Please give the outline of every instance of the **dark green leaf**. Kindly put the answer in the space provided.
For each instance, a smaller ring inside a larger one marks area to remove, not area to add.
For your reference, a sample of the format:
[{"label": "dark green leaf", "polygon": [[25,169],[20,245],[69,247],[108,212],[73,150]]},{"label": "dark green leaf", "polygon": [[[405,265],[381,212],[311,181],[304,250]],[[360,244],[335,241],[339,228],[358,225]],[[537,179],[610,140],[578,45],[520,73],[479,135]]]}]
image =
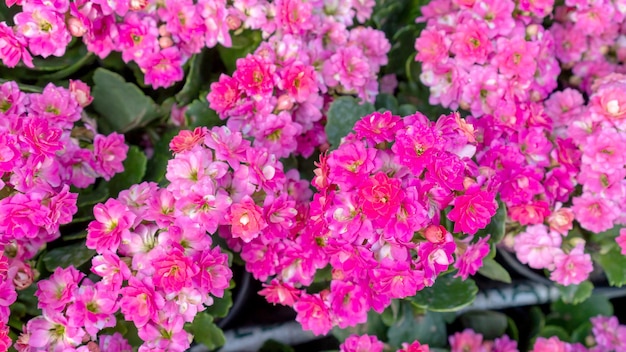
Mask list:
[{"label": "dark green leaf", "polygon": [[327,113],[327,122],[325,129],[329,143],[335,148],[339,146],[341,139],[353,130],[354,124],[363,117],[375,111],[375,107],[369,103],[365,103],[359,104],[356,98],[349,96],[342,96],[333,101]]},{"label": "dark green leaf", "polygon": [[19,291],[17,291],[18,295],[17,301],[23,303],[26,309],[26,314],[32,316],[36,316],[41,315],[41,310],[38,309],[38,300],[35,294],[37,290],[37,284],[33,284],[26,289]]},{"label": "dark green leaf", "polygon": [[483,261],[483,265],[478,271],[478,273],[490,279],[507,283],[512,283],[510,275],[503,266],[491,258],[485,258]]},{"label": "dark green leaf", "polygon": [[570,337],[566,330],[559,326],[549,325],[547,326],[546,326],[540,331],[539,336],[542,337],[549,338],[554,336],[558,337],[561,341],[569,341]]},{"label": "dark green leaf", "polygon": [[552,312],[549,316],[549,325],[555,325],[562,326],[566,331],[571,332],[575,330],[579,326],[585,322],[589,321],[590,318],[598,315],[609,316],[613,315],[613,308],[610,302],[606,297],[598,295],[592,295],[590,298],[583,302],[576,305],[571,304],[567,304],[560,300],[555,302],[551,306]]},{"label": "dark green leaf", "polygon": [[87,248],[84,242],[83,242],[54,249],[46,253],[43,258],[43,262],[46,269],[51,272],[54,272],[57,267],[66,268],[72,265],[77,268],[90,260],[97,252]]},{"label": "dark green leaf", "polygon": [[190,122],[190,127],[193,128],[203,126],[210,128],[214,126],[219,126],[224,125],[224,121],[220,119],[216,112],[209,108],[209,104],[206,100],[206,94],[201,94],[200,98],[193,101],[188,107],[186,111],[186,115]]},{"label": "dark green leaf", "polygon": [[94,98],[93,105],[94,109],[98,112],[111,130],[123,133],[145,125],[159,116],[159,111],[158,107],[151,98],[146,96],[136,85],[126,82],[123,77],[115,73],[99,67],[95,72],[93,78],[95,84],[93,90],[92,94]]},{"label": "dark green leaf", "polygon": [[207,313],[216,318],[221,318],[226,317],[231,308],[233,304],[232,296],[232,292],[229,290],[225,290],[223,298],[214,297],[214,303],[205,310]]},{"label": "dark green leaf", "polygon": [[105,201],[108,197],[109,193],[107,184],[105,182],[101,182],[96,188],[90,189],[80,190],[77,201],[77,207],[81,208],[86,206],[90,206]]},{"label": "dark green leaf", "polygon": [[414,57],[415,51],[415,42],[420,32],[419,27],[414,24],[409,25],[401,28],[394,34],[392,41],[392,46],[389,52],[389,58],[386,72],[397,74],[400,78],[406,77],[406,67],[405,65],[410,57]]},{"label": "dark green leaf", "polygon": [[189,71],[186,78],[184,86],[176,96],[177,102],[182,106],[189,104],[192,100],[196,98],[202,85],[203,81],[202,69],[204,60],[209,49],[204,49],[201,53],[194,55],[189,61]]},{"label": "dark green leaf", "polygon": [[474,331],[483,335],[485,339],[492,340],[501,336],[505,333],[508,325],[508,317],[504,314],[499,312],[483,310],[478,311],[472,311],[465,313],[459,318],[465,328],[472,328]]},{"label": "dark green leaf", "polygon": [[506,207],[498,198],[498,208],[495,215],[492,218],[490,222],[485,229],[480,230],[477,235],[481,237],[488,235],[490,235],[489,243],[497,244],[501,241],[505,234],[505,229],[507,216]]},{"label": "dark green leaf", "polygon": [[402,116],[407,116],[412,115],[416,113],[417,109],[416,107],[410,104],[403,104],[399,106],[399,115]]},{"label": "dark green leaf", "polygon": [[147,181],[160,182],[164,179],[166,172],[168,162],[172,157],[172,153],[169,148],[169,144],[172,138],[180,132],[178,128],[173,128],[160,135],[160,140],[155,144],[153,156],[148,160],[146,174],[144,179]]},{"label": "dark green leaf", "polygon": [[615,247],[606,253],[596,253],[592,256],[595,260],[602,268],[604,270],[609,282],[613,286],[620,287],[626,283],[626,256],[622,255],[619,248]]},{"label": "dark green leaf", "polygon": [[375,108],[378,110],[391,111],[393,115],[398,115],[400,112],[398,103],[396,98],[390,94],[382,93],[376,96]]},{"label": "dark green leaf", "polygon": [[417,340],[421,343],[436,347],[442,347],[446,345],[447,335],[446,324],[442,314],[428,311],[420,315],[415,315],[409,302],[403,301],[401,314],[394,325],[389,328],[387,333],[388,341],[395,349],[400,348],[403,342],[411,342]]},{"label": "dark green leaf", "polygon": [[[33,70],[49,72],[63,70],[73,66],[78,65],[75,69],[76,70],[83,64],[93,59],[93,54],[89,53],[87,49],[84,45],[81,44],[70,47],[63,56],[59,57],[52,56],[45,58],[39,57],[37,56],[33,57],[33,62],[34,66]],[[40,77],[44,78],[47,76],[42,76]],[[59,77],[59,79],[64,77]]]},{"label": "dark green leaf", "polygon": [[536,337],[545,325],[545,317],[543,313],[539,307],[534,306],[530,308],[529,316],[530,318],[530,327],[529,336],[532,338]]},{"label": "dark green leaf", "polygon": [[505,332],[511,339],[515,340],[519,340],[519,331],[515,322],[512,318],[507,316],[507,328]]},{"label": "dark green leaf", "polygon": [[571,334],[570,342],[574,343],[578,342],[584,345],[588,342],[588,338],[592,335],[592,325],[590,321],[587,321],[575,329]]},{"label": "dark green leaf", "polygon": [[458,310],[471,304],[475,299],[478,289],[474,281],[470,279],[463,281],[460,277],[454,278],[452,273],[439,276],[432,287],[427,287],[420,291],[410,299],[415,305],[432,311],[447,312]]},{"label": "dark green leaf", "polygon": [[333,328],[332,333],[341,343],[352,334],[362,335],[367,334],[371,335],[375,335],[381,340],[385,339],[387,332],[387,327],[383,322],[381,316],[373,310],[370,310],[368,313],[367,323],[359,324],[355,326],[342,329],[338,327]]},{"label": "dark green leaf", "polygon": [[223,331],[213,322],[213,317],[205,312],[199,312],[196,316],[193,322],[188,329],[189,332],[194,335],[194,339],[195,341],[204,345],[210,350],[223,346],[226,341]]},{"label": "dark green leaf", "polygon": [[559,289],[561,294],[561,298],[564,303],[573,304],[575,305],[584,301],[590,297],[593,291],[594,285],[589,281],[585,281],[578,285],[572,285],[566,286],[556,285]]},{"label": "dark green leaf", "polygon": [[266,341],[260,349],[259,352],[295,352],[295,351],[292,347],[271,339]]},{"label": "dark green leaf", "polygon": [[146,172],[147,159],[144,153],[136,146],[131,146],[129,149],[126,160],[123,162],[124,168],[123,172],[115,175],[109,182],[109,192],[111,197],[116,198],[120,191],[128,189],[133,185],[141,182]]},{"label": "dark green leaf", "polygon": [[401,301],[394,299],[389,306],[385,309],[381,315],[381,318],[384,324],[388,326],[392,326],[398,319],[400,313],[401,313],[400,309],[402,306]]}]

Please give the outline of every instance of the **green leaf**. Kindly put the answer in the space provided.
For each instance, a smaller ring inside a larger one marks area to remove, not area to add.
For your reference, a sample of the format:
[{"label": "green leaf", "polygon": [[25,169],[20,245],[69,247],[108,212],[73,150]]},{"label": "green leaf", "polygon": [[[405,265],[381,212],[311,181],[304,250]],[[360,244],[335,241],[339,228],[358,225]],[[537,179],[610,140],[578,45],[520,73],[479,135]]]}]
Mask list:
[{"label": "green leaf", "polygon": [[179,133],[179,128],[172,128],[162,134],[154,146],[154,152],[152,157],[148,160],[145,178],[146,181],[161,182],[164,178],[169,160],[172,158],[172,154],[169,148],[169,144],[173,137]]},{"label": "green leaf", "polygon": [[584,345],[588,342],[588,336],[589,338],[592,334],[592,327],[593,327],[590,321],[587,321],[575,329],[571,334],[570,342],[574,343],[578,342]]},{"label": "green leaf", "polygon": [[214,317],[219,318],[226,317],[231,308],[233,304],[232,296],[232,292],[229,290],[225,290],[223,298],[214,297],[214,303],[205,310],[209,314]]},{"label": "green leaf", "polygon": [[470,279],[463,281],[460,277],[454,278],[452,272],[438,277],[432,287],[427,287],[420,291],[410,299],[416,306],[434,311],[445,312],[449,312],[458,310],[471,304],[475,299],[478,289],[474,281]]},{"label": "green leaf", "polygon": [[506,206],[498,198],[497,202],[498,204],[498,208],[495,215],[492,218],[489,224],[483,229],[479,231],[477,235],[481,237],[485,237],[486,235],[490,235],[489,243],[498,244],[503,238],[505,234],[505,230],[507,215]]},{"label": "green leaf", "polygon": [[389,58],[387,66],[387,72],[394,73],[401,78],[406,77],[406,67],[405,65],[410,58],[414,58],[415,50],[414,46],[416,38],[418,37],[420,31],[418,26],[411,24],[399,29],[394,35],[392,41],[392,46],[389,52]]},{"label": "green leaf", "polygon": [[388,341],[395,349],[400,348],[403,342],[411,342],[417,339],[421,343],[436,347],[437,346],[442,347],[446,345],[447,336],[446,323],[444,319],[444,315],[440,313],[427,311],[425,314],[415,315],[409,302],[404,301],[401,308],[402,312],[395,324],[388,329],[387,335]]},{"label": "green leaf", "polygon": [[190,127],[193,128],[203,126],[210,128],[215,126],[219,126],[224,125],[225,121],[220,119],[216,112],[209,108],[209,104],[206,100],[206,94],[201,94],[200,98],[193,101],[188,107],[185,114],[190,121]]},{"label": "green leaf", "polygon": [[459,318],[464,327],[473,329],[474,331],[483,335],[485,339],[492,340],[501,336],[505,333],[508,325],[508,317],[504,314],[499,312],[484,310],[480,310],[478,311],[471,311],[465,313]]},{"label": "green leaf", "polygon": [[108,186],[110,195],[112,198],[116,198],[120,191],[128,189],[133,185],[141,182],[146,172],[147,159],[144,153],[136,146],[130,146],[126,159],[123,163],[124,167],[124,172],[115,175],[109,182]]},{"label": "green leaf", "polygon": [[547,325],[549,326],[546,326],[540,331],[539,336],[542,337],[549,338],[554,336],[558,337],[561,341],[569,341],[570,337],[566,330],[559,326],[551,325]]},{"label": "green leaf", "polygon": [[335,337],[341,342],[345,341],[346,338],[353,334],[362,335],[367,334],[372,335],[376,335],[379,339],[384,340],[386,336],[387,332],[387,326],[383,322],[380,314],[371,309],[368,313],[368,317],[366,323],[360,324],[355,326],[342,329],[338,327],[333,328],[332,332]]},{"label": "green leaf", "polygon": [[519,340],[519,330],[515,322],[512,318],[507,316],[507,328],[505,332],[511,339],[515,340]]},{"label": "green leaf", "polygon": [[545,325],[545,317],[541,309],[537,306],[532,306],[529,313],[530,323],[529,325],[530,327],[529,335],[532,339],[538,335]]},{"label": "green leaf", "polygon": [[552,313],[548,316],[548,325],[555,325],[563,327],[566,331],[570,332],[574,331],[577,327],[586,322],[592,317],[599,315],[608,316],[613,315],[613,308],[608,298],[598,295],[592,295],[591,297],[583,302],[576,305],[564,303],[564,302],[560,300],[551,304]]},{"label": "green leaf", "polygon": [[66,268],[72,265],[77,268],[89,261],[96,253],[95,251],[87,248],[84,242],[53,249],[44,254],[43,261],[45,268],[50,272],[54,272],[57,267]]},{"label": "green leaf", "polygon": [[399,115],[399,105],[397,99],[391,94],[382,93],[376,96],[375,108],[378,110],[391,111],[392,114]]},{"label": "green leaf", "polygon": [[176,101],[183,106],[188,104],[197,97],[200,89],[204,80],[203,81],[202,69],[208,49],[204,49],[201,53],[192,56],[192,57],[189,61],[189,71],[188,71],[184,86],[176,96]]},{"label": "green leaf", "polygon": [[512,283],[510,275],[505,268],[493,259],[491,258],[485,258],[483,261],[483,265],[478,271],[478,273],[490,279],[507,283]]},{"label": "green leaf", "polygon": [[106,125],[111,131],[116,131],[124,133],[138,127],[142,127],[159,116],[160,114],[158,107],[151,98],[146,96],[136,85],[126,82],[123,77],[116,73],[107,70],[103,68],[97,68],[93,77],[94,85],[92,94],[94,98],[93,105],[94,109],[100,114]]},{"label": "green leaf", "polygon": [[626,283],[626,256],[622,255],[620,251],[617,247],[615,247],[606,253],[595,253],[593,257],[597,263],[601,266],[605,273],[610,284],[610,285],[620,287]]},{"label": "green leaf", "polygon": [[407,116],[412,115],[416,113],[417,109],[414,105],[408,104],[403,104],[399,106],[398,111],[399,115],[402,116]]},{"label": "green leaf", "polygon": [[[78,65],[74,71],[87,62],[94,59],[93,54],[89,53],[85,45],[79,44],[78,45],[74,45],[67,49],[64,55],[60,57],[51,56],[44,59],[44,58],[37,56],[33,57],[33,63],[35,67],[31,70],[48,72],[64,70],[73,66]],[[45,80],[47,76],[39,76]]]},{"label": "green leaf", "polygon": [[578,285],[573,285],[565,286],[557,285],[560,291],[563,302],[569,304],[573,304],[575,305],[584,301],[590,297],[593,291],[594,286],[591,282],[587,280]]},{"label": "green leaf", "polygon": [[38,288],[36,284],[32,284],[27,288],[18,292],[18,297],[17,301],[23,303],[26,309],[25,313],[33,317],[41,315],[41,310],[38,309],[38,299],[35,295]]},{"label": "green leaf", "polygon": [[397,321],[399,316],[401,312],[400,310],[404,303],[394,298],[389,306],[385,309],[381,315],[381,318],[384,324],[388,326],[392,326]]},{"label": "green leaf", "polygon": [[292,347],[282,343],[275,340],[269,339],[271,340],[267,340],[259,350],[259,352],[295,352],[295,351]]},{"label": "green leaf", "polygon": [[352,131],[355,123],[363,117],[375,111],[375,107],[370,103],[365,103],[359,104],[356,98],[349,96],[343,96],[335,99],[331,104],[327,114],[327,122],[325,129],[329,143],[335,148],[339,146],[341,139]]},{"label": "green leaf", "polygon": [[95,204],[100,203],[108,199],[109,193],[107,183],[101,181],[98,186],[92,189],[79,190],[79,193],[77,201],[77,207],[81,208],[83,207],[90,206]]},{"label": "green leaf", "polygon": [[210,350],[215,349],[224,345],[226,341],[223,331],[213,322],[213,317],[204,311],[197,314],[193,322],[188,328],[189,332],[194,335],[194,339],[195,341],[204,345]]}]

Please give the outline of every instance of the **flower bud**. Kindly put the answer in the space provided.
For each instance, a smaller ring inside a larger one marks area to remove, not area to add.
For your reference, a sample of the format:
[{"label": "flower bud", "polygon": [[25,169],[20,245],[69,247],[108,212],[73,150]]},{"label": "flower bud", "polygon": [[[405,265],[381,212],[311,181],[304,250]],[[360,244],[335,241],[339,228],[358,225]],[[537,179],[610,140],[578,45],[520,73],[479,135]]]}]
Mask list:
[{"label": "flower bud", "polygon": [[93,97],[90,94],[90,87],[82,81],[78,80],[70,80],[69,89],[71,93],[74,97],[81,107],[85,107],[89,105],[93,101]]},{"label": "flower bud", "polygon": [[443,243],[445,238],[445,233],[446,235],[447,231],[445,227],[441,225],[429,225],[424,231],[424,236],[429,242],[434,243]]},{"label": "flower bud", "polygon": [[293,108],[293,100],[289,95],[285,94],[284,94],[279,97],[277,102],[276,109],[277,111],[290,110]]},{"label": "flower bud", "polygon": [[82,22],[78,18],[74,17],[69,17],[67,20],[67,26],[68,30],[72,36],[77,37],[81,37],[85,34],[87,30]]},{"label": "flower bud", "polygon": [[232,15],[228,15],[226,19],[227,27],[228,25],[229,30],[235,30],[241,27],[242,21],[237,17]]},{"label": "flower bud", "polygon": [[174,45],[173,40],[169,37],[162,37],[160,38],[159,39],[159,44],[162,49],[165,49],[170,47]]}]

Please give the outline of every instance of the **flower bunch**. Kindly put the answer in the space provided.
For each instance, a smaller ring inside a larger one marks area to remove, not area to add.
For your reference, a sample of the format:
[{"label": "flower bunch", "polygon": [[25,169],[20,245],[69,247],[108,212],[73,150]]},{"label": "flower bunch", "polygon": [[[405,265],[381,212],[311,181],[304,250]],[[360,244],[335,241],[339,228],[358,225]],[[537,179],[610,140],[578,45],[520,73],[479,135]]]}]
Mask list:
[{"label": "flower bunch", "polygon": [[624,72],[623,64],[626,60],[626,32],[623,26],[623,22],[626,17],[626,9],[622,1],[584,1],[568,0],[556,7],[553,24],[550,29],[554,36],[556,57],[565,69],[570,69],[573,75],[570,79],[570,83],[577,85],[586,93],[590,93],[594,79],[616,72]]},{"label": "flower bunch", "polygon": [[70,186],[83,188],[93,184],[98,176],[109,180],[114,174],[122,171],[128,148],[124,143],[124,137],[115,133],[105,136],[97,133],[87,121],[83,128],[74,124],[81,119],[82,110],[91,100],[89,87],[78,81],[72,81],[69,89],[48,84],[41,93],[23,93],[14,81],[0,84],[0,213],[4,215],[0,220],[0,248],[7,252],[11,269],[9,276],[19,290],[25,288],[32,282],[33,272],[25,261],[30,259],[38,252],[42,245],[59,237],[59,226],[70,222],[76,210],[77,194],[70,192]]},{"label": "flower bunch", "polygon": [[415,42],[417,53],[415,60],[422,64],[421,81],[430,88],[429,102],[454,109],[460,107],[479,117],[485,114],[493,114],[497,119],[507,120],[517,104],[544,100],[556,87],[560,68],[554,54],[554,40],[552,34],[541,26],[543,18],[552,12],[553,1],[477,0],[473,1],[447,0],[436,0],[420,8],[423,15],[417,21],[427,21],[427,25]]},{"label": "flower bunch", "polygon": [[[473,245],[474,234],[489,223],[497,208],[489,179],[479,176],[475,164],[470,160],[475,151],[473,129],[457,114],[442,116],[435,124],[419,113],[403,118],[391,114],[376,112],[363,118],[354,125],[355,133],[348,135],[337,149],[321,157],[313,184],[318,190],[310,207],[307,226],[297,239],[301,246],[298,250],[299,263],[294,270],[282,273],[261,292],[271,302],[293,306],[297,313],[297,319],[303,326],[317,334],[326,333],[334,324],[342,328],[364,322],[370,309],[381,312],[389,305],[392,299],[408,297],[425,287],[433,284],[438,274],[446,270],[454,262],[460,276],[464,278],[476,272],[489,251],[488,237],[479,238]],[[314,269],[328,265],[333,269],[330,288],[317,293],[309,293],[296,287],[310,284]],[[468,235],[465,240],[457,242],[442,224],[441,211],[452,206],[446,217],[454,223],[454,232]]]},{"label": "flower bunch", "polygon": [[222,74],[218,82],[213,83],[207,99],[211,108],[215,110],[222,119],[228,119],[227,124],[231,129],[243,131],[244,135],[253,137],[255,146],[266,148],[280,158],[295,153],[310,157],[315,147],[325,142],[321,120],[331,92],[354,94],[367,101],[373,101],[378,91],[377,75],[381,66],[385,65],[390,45],[383,32],[367,27],[348,28],[354,24],[353,18],[355,14],[359,23],[365,21],[371,14],[374,1],[345,1],[340,3],[331,1],[310,2],[298,0],[282,0],[270,4],[259,0],[253,10],[265,6],[267,18],[254,18],[254,26],[263,29],[268,39],[260,45],[254,53],[237,60],[236,69],[232,76]]},{"label": "flower bunch", "polygon": [[[124,62],[135,62],[145,74],[145,82],[155,88],[169,86],[183,78],[182,64],[204,47],[212,47],[219,43],[230,47],[231,41],[229,30],[238,28],[241,22],[229,13],[235,10],[224,0],[179,0],[155,1],[149,0],[115,1],[57,0],[49,4],[45,2],[32,0],[13,1],[7,0],[8,5],[21,4],[21,10],[14,17],[14,27],[0,21],[0,44],[0,58],[8,67],[15,67],[20,61],[32,68],[32,55],[49,56],[63,56],[72,37],[80,37],[88,50],[101,58],[105,58],[113,51],[121,52]],[[234,1],[240,4],[244,1]]]},{"label": "flower bunch", "polygon": [[[340,346],[340,352],[383,352],[385,346],[376,336],[364,335],[360,336],[355,334],[348,337]],[[419,341],[414,341],[412,344],[404,343],[401,349],[397,350],[397,352],[429,352],[430,350],[429,346],[425,344],[420,344]]]},{"label": "flower bunch", "polygon": [[9,261],[0,251],[0,328],[0,351],[7,351],[11,345],[11,340],[9,336],[9,327],[8,323],[10,314],[9,306],[16,301],[17,297],[15,287],[9,277]]}]

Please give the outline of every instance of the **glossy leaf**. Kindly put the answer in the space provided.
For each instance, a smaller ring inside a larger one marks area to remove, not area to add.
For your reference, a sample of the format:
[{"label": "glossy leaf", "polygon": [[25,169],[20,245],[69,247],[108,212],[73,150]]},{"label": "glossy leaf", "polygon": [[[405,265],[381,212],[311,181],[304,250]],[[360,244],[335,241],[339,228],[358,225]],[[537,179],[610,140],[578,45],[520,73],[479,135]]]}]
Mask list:
[{"label": "glossy leaf", "polygon": [[474,281],[470,279],[463,281],[460,277],[454,278],[452,273],[439,276],[432,287],[427,287],[420,291],[410,299],[416,306],[434,311],[445,312],[449,312],[458,310],[471,304],[475,299],[478,289]]},{"label": "glossy leaf", "polygon": [[261,31],[256,31],[246,30],[238,35],[232,36],[232,44],[230,48],[227,48],[221,45],[217,47],[221,59],[226,67],[229,74],[235,71],[237,59],[244,57],[248,54],[254,52],[262,40]]},{"label": "glossy leaf", "polygon": [[592,317],[599,315],[609,316],[613,315],[613,308],[608,298],[598,295],[592,295],[591,297],[583,302],[576,305],[564,303],[564,302],[560,300],[555,302],[551,305],[552,312],[548,318],[548,325],[553,325],[562,326],[566,331],[570,332],[574,331],[577,327],[586,322]]},{"label": "glossy leaf", "polygon": [[104,201],[108,198],[109,194],[108,187],[107,183],[101,182],[95,188],[91,189],[80,190],[77,201],[77,207],[81,208],[82,207],[90,206]]},{"label": "glossy leaf", "polygon": [[206,100],[206,94],[201,94],[199,99],[194,100],[188,107],[185,114],[190,121],[190,127],[195,128],[193,127],[205,126],[209,129],[214,126],[220,126],[225,124],[225,121],[220,119],[216,112],[209,108],[209,104]]},{"label": "glossy leaf", "polygon": [[189,325],[188,330],[194,337],[195,341],[204,345],[210,350],[215,349],[224,345],[226,341],[223,331],[213,322],[213,317],[204,311],[197,314],[191,325]]},{"label": "glossy leaf", "polygon": [[560,326],[552,325],[547,325],[540,331],[539,335],[540,337],[549,338],[555,336],[559,338],[559,340],[564,341],[569,341],[570,337],[567,331]]},{"label": "glossy leaf", "polygon": [[87,248],[84,242],[83,242],[54,249],[44,254],[43,261],[46,270],[53,273],[57,267],[65,268],[72,266],[77,268],[91,260],[91,259],[96,253],[95,251]]},{"label": "glossy leaf", "polygon": [[467,312],[460,316],[459,318],[465,329],[466,328],[470,328],[476,332],[482,334],[485,339],[492,340],[503,335],[508,327],[508,317],[504,314],[499,312],[484,310],[477,311],[473,311]]},{"label": "glossy leaf", "polygon": [[620,287],[626,283],[626,256],[622,255],[619,248],[616,246],[606,253],[597,253],[593,255],[593,257],[597,263],[601,266],[605,273],[609,282],[613,286]]},{"label": "glossy leaf", "polygon": [[133,185],[141,182],[146,172],[147,160],[146,156],[137,146],[131,146],[129,149],[126,160],[123,162],[124,168],[123,172],[115,175],[109,182],[108,186],[110,195],[112,198],[116,198],[119,192],[127,189]]},{"label": "glossy leaf", "polygon": [[447,338],[446,322],[443,314],[435,312],[428,311],[423,314],[415,315],[410,303],[404,301],[401,309],[401,313],[395,324],[390,327],[387,333],[388,341],[394,348],[399,348],[403,342],[411,342],[417,340],[424,344],[441,347],[445,346]]},{"label": "glossy leaf", "polygon": [[212,316],[217,318],[221,318],[226,317],[231,308],[233,304],[232,296],[232,292],[230,290],[226,290],[223,297],[219,298],[220,297],[214,297],[214,302],[211,306],[207,307],[206,312]]},{"label": "glossy leaf", "polygon": [[329,143],[335,148],[339,146],[341,139],[352,131],[355,123],[363,117],[375,111],[375,107],[370,103],[365,103],[359,104],[359,102],[356,98],[349,96],[342,96],[333,101],[327,113],[327,122],[325,129]]},{"label": "glossy leaf", "polygon": [[501,265],[492,258],[485,258],[483,261],[483,265],[478,271],[478,273],[490,279],[507,283],[511,283],[511,277],[507,270]]},{"label": "glossy leaf", "polygon": [[174,128],[162,133],[159,140],[155,143],[153,156],[148,160],[146,174],[144,179],[147,181],[151,181],[159,183],[163,182],[169,160],[172,159],[172,153],[169,148],[170,140],[179,133],[179,128]]},{"label": "glossy leaf", "polygon": [[118,74],[99,67],[95,72],[93,77],[94,85],[92,92],[94,99],[92,104],[95,110],[99,113],[107,128],[111,131],[116,131],[124,133],[138,127],[142,127],[160,115],[158,107],[151,98],[147,96],[134,84],[126,82],[123,77]]},{"label": "glossy leaf", "polygon": [[590,297],[593,291],[594,285],[589,281],[585,281],[578,285],[573,285],[565,286],[557,285],[561,293],[561,298],[564,303],[571,304],[575,305],[584,301]]}]

